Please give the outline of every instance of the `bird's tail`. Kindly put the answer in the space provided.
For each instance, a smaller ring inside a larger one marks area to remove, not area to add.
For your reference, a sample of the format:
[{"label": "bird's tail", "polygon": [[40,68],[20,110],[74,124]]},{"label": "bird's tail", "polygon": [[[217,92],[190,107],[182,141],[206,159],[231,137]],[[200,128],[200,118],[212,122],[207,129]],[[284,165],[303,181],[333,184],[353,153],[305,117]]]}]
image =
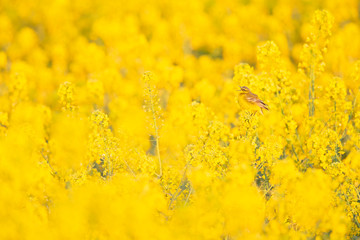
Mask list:
[{"label": "bird's tail", "polygon": [[264,103],[264,102],[260,100],[259,104],[260,102],[259,107],[261,108],[265,108],[263,109],[269,110],[269,109],[268,105]]}]

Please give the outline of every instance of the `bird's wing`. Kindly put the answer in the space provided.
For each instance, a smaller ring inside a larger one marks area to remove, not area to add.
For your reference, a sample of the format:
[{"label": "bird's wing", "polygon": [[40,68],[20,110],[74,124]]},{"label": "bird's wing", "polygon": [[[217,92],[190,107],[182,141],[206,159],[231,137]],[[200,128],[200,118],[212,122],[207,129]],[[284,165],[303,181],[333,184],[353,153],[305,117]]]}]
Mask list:
[{"label": "bird's wing", "polygon": [[261,100],[260,100],[256,94],[248,94],[246,97],[247,101],[248,101],[257,105],[261,108],[263,108],[267,110],[269,110],[268,105],[266,104]]},{"label": "bird's wing", "polygon": [[252,94],[247,94],[246,96],[246,100],[252,103],[257,103],[259,100],[258,96],[255,94],[254,94],[250,93]]}]

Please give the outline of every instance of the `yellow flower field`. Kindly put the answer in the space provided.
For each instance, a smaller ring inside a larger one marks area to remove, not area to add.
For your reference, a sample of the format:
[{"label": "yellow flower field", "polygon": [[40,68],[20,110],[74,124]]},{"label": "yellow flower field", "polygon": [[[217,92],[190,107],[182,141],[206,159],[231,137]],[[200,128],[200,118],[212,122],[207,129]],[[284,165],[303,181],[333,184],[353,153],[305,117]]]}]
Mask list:
[{"label": "yellow flower field", "polygon": [[[356,0],[218,0],[138,0],[134,1],[66,0],[2,0],[0,6],[0,239],[212,239],[226,240],[238,239],[360,239],[360,3]],[[243,104],[237,91],[245,85],[270,108],[262,113]]]}]

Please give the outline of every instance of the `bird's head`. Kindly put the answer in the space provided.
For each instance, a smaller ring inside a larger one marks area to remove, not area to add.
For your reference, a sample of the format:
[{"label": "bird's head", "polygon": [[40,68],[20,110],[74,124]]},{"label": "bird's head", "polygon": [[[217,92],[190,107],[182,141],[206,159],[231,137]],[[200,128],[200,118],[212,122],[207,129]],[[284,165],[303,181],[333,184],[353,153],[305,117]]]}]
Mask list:
[{"label": "bird's head", "polygon": [[238,86],[241,88],[237,91],[240,91],[240,94],[245,94],[249,92],[250,92],[249,88],[245,86]]}]

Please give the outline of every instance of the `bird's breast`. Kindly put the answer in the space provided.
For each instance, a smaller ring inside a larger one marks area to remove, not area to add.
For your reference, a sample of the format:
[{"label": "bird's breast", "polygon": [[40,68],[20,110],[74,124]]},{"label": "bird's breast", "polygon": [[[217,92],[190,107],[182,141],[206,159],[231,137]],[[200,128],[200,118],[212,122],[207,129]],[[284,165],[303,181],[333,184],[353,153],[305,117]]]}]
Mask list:
[{"label": "bird's breast", "polygon": [[239,95],[238,98],[238,103],[240,108],[244,110],[253,111],[258,111],[258,107],[259,108],[256,104],[252,103],[247,100],[245,95]]}]

